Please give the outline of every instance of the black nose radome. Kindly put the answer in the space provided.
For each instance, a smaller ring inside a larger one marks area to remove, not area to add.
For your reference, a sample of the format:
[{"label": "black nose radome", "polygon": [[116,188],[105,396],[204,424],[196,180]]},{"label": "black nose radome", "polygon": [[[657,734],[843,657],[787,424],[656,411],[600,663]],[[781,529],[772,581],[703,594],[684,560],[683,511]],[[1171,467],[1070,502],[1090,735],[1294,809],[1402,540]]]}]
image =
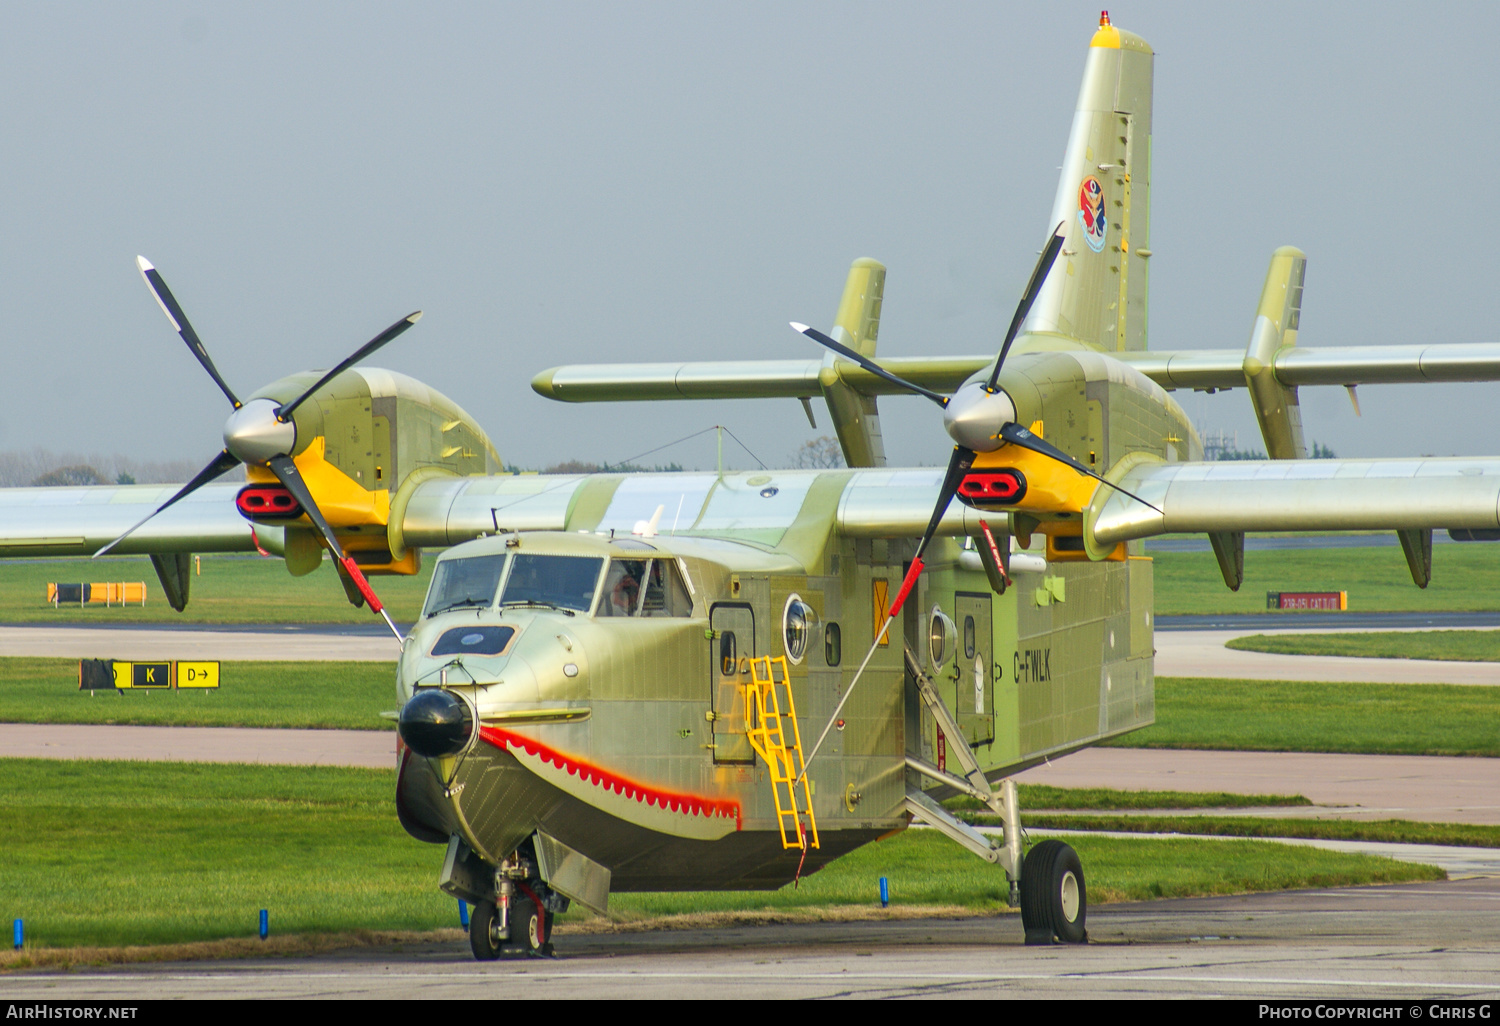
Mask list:
[{"label": "black nose radome", "polygon": [[401,710],[399,722],[399,733],[404,742],[417,754],[431,758],[454,755],[463,750],[473,733],[474,723],[468,704],[450,692],[436,688],[420,690]]}]

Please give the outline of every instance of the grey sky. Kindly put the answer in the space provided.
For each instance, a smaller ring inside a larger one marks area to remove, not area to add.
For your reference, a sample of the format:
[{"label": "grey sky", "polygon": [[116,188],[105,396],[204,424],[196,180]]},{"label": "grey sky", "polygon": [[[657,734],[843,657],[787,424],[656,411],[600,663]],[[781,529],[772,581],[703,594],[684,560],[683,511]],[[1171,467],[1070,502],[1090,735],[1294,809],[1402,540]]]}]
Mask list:
[{"label": "grey sky", "polygon": [[[204,462],[218,449],[227,404],[172,332],[133,268],[139,252],[160,268],[230,382],[242,394],[292,370],[327,366],[415,307],[426,319],[372,361],[419,377],[473,413],[508,461],[534,466],[566,458],[619,459],[721,420],[772,464],[814,435],[794,401],[571,406],[539,399],[527,384],[537,370],[564,362],[816,356],[785,322],[829,323],[851,259],[873,255],[890,267],[880,352],[906,354],[992,351],[1041,243],[1096,6],[1077,4],[331,4],[7,4],[0,40],[0,88],[6,98],[0,226],[6,372],[0,383],[0,449],[39,446]],[[1151,306],[1152,348],[1243,347],[1271,249],[1288,242],[1309,252],[1303,345],[1497,341],[1496,189],[1499,5],[1130,3],[1110,13],[1156,46]],[[1303,391],[1307,435],[1346,455],[1500,453],[1492,385],[1362,388],[1364,417],[1356,421],[1342,389]],[[942,462],[949,446],[927,402],[882,399],[888,449],[900,464]],[[1201,427],[1238,429],[1242,445],[1259,444],[1245,391],[1207,397],[1178,394]],[[655,457],[711,466],[712,443]]]}]

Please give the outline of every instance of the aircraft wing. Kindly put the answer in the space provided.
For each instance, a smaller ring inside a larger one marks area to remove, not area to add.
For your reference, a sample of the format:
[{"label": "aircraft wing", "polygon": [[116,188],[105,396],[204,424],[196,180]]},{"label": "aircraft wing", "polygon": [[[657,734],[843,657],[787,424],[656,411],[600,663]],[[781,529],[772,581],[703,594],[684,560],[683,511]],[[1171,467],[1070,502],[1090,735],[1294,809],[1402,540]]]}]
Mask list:
[{"label": "aircraft wing", "polygon": [[[1272,365],[1277,381],[1285,387],[1299,386],[1491,381],[1500,379],[1500,345],[1485,343],[1466,344],[1386,345],[1317,348],[1287,347],[1276,352]],[[1132,366],[1165,388],[1223,389],[1244,386],[1247,374],[1247,353],[1234,350],[1188,350],[1178,351],[1111,353],[1112,357]]]},{"label": "aircraft wing", "polygon": [[1426,530],[1439,529],[1495,530],[1500,527],[1500,458],[1344,459],[1239,461],[1163,463],[1128,456],[1108,478],[1158,508],[1151,508],[1112,489],[1101,487],[1086,514],[1087,534],[1099,548],[1165,533],[1231,533],[1258,531]]},{"label": "aircraft wing", "polygon": [[[807,359],[631,364],[568,365],[543,371],[533,379],[532,388],[543,397],[569,402],[654,401],[669,399],[794,398],[821,396],[824,386],[841,383],[866,396],[906,394],[904,390],[846,360]],[[1277,352],[1271,364],[1277,381],[1285,387],[1500,380],[1500,343],[1423,344],[1313,348],[1289,346]],[[1246,386],[1247,373],[1261,369],[1247,366],[1247,352],[1234,349],[1114,352],[1107,355],[1131,366],[1165,388],[1224,389]],[[880,357],[875,362],[897,376],[935,391],[951,393],[969,377],[994,362],[991,354],[938,357]]]},{"label": "aircraft wing", "polygon": [[[547,398],[568,402],[653,401],[668,399],[807,398],[823,395],[823,385],[845,384],[864,395],[909,394],[884,379],[847,360],[758,360],[670,363],[569,365],[543,371],[532,380],[533,390]],[[972,374],[993,364],[994,354],[950,357],[886,357],[875,362],[907,381],[935,391],[952,392]]]},{"label": "aircraft wing", "polygon": [[[0,558],[91,555],[176,494],[179,485],[130,485],[116,486],[0,488]],[[206,485],[154,518],[111,551],[118,554],[257,551],[251,525],[236,511],[235,498],[243,482]],[[273,551],[280,548],[280,528],[259,528],[260,543]]]}]

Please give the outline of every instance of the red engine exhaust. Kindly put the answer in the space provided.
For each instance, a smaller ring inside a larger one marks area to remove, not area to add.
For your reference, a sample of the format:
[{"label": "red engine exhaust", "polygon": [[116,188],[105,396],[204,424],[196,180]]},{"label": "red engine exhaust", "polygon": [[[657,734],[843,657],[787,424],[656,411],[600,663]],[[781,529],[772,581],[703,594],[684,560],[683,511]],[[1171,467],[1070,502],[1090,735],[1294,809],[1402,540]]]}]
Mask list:
[{"label": "red engine exhaust", "polygon": [[303,508],[290,491],[280,484],[268,485],[248,485],[237,494],[236,505],[241,515],[250,520],[266,520],[275,521],[295,519],[303,514]]},{"label": "red engine exhaust", "polygon": [[1011,505],[1019,502],[1026,496],[1027,484],[1024,474],[1019,469],[1006,468],[998,470],[967,474],[959,483],[957,493],[963,501],[971,505]]}]

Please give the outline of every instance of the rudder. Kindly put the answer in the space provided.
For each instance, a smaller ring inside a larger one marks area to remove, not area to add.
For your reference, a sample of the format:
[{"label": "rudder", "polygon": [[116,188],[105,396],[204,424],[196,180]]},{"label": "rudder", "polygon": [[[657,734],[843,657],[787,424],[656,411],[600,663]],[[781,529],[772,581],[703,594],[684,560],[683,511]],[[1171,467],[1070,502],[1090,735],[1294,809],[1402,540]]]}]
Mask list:
[{"label": "rudder", "polygon": [[1025,326],[1025,331],[1058,334],[1114,351],[1147,349],[1147,315],[1153,51],[1143,39],[1110,25],[1106,11],[1092,40],[1048,229],[1063,222],[1066,234],[1062,257],[1043,288]]}]

